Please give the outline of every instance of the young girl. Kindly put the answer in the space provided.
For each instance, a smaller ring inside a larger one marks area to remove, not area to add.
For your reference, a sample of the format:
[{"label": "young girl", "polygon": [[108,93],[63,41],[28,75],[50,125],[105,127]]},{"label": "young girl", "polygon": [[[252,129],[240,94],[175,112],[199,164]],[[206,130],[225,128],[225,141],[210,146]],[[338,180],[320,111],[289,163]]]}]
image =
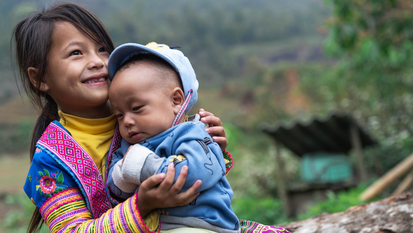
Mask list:
[{"label": "young girl", "polygon": [[[196,182],[187,192],[179,193],[186,178],[187,170],[182,168],[179,180],[172,186],[175,170],[171,166],[167,173],[154,176],[142,183],[139,193],[114,208],[105,189],[106,160],[119,145],[120,137],[115,127],[116,120],[108,103],[107,60],[114,47],[109,35],[99,20],[83,7],[70,3],[63,3],[26,18],[16,25],[13,35],[16,43],[16,52],[22,82],[31,99],[41,107],[42,111],[36,123],[32,138],[30,153],[32,164],[23,189],[36,206],[29,228],[29,232],[37,231],[43,219],[52,232],[160,232],[158,212],[149,213],[156,208],[177,206],[189,204],[197,197],[196,191],[201,182]],[[205,122],[217,126],[209,128],[209,133],[216,135],[217,141],[224,149],[227,143],[220,119],[201,109],[200,114]]]}]

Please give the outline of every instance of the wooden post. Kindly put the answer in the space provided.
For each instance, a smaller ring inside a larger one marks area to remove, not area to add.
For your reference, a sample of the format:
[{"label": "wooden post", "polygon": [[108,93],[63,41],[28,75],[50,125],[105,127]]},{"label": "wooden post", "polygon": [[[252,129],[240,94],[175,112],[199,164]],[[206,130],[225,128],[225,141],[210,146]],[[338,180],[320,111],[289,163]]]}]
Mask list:
[{"label": "wooden post", "polygon": [[377,149],[375,148],[372,149],[372,154],[374,162],[375,171],[376,175],[381,176],[383,175],[383,170],[382,165],[379,159],[378,158],[377,153]]},{"label": "wooden post", "polygon": [[399,185],[396,189],[391,195],[391,196],[395,196],[400,194],[408,190],[413,184],[413,171],[411,171],[404,179]]},{"label": "wooden post", "polygon": [[292,210],[289,202],[287,190],[283,176],[285,174],[283,169],[284,167],[284,163],[281,157],[280,151],[280,147],[277,141],[276,140],[274,144],[275,146],[275,155],[276,161],[275,165],[276,169],[276,177],[278,185],[278,193],[283,206],[283,208],[287,215],[288,216],[290,217],[292,213],[291,210]]},{"label": "wooden post", "polygon": [[360,181],[366,181],[367,176],[365,171],[363,157],[362,146],[358,129],[355,124],[352,124],[350,130],[351,141],[352,147],[354,151],[355,152],[359,176],[360,176]]},{"label": "wooden post", "polygon": [[394,167],[384,175],[378,180],[366,189],[361,195],[361,200],[365,201],[369,200],[377,195],[390,185],[396,180],[398,179],[408,172],[413,168],[413,154],[406,158]]}]

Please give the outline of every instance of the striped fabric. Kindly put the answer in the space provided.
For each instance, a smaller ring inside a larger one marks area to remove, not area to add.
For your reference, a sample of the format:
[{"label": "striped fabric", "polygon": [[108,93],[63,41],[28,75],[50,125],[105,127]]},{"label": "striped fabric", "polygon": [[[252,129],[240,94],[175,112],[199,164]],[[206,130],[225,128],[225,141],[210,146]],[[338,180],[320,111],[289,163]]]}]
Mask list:
[{"label": "striped fabric", "polygon": [[250,221],[246,220],[240,220],[241,233],[288,233],[290,232],[281,227],[264,225],[257,222]]},{"label": "striped fabric", "polygon": [[[137,194],[105,213],[100,217],[96,219],[93,219],[91,214],[87,207],[79,188],[70,188],[59,193],[48,199],[39,210],[52,233],[57,232],[133,232],[137,232],[148,233],[152,232],[146,226],[136,206]],[[159,232],[160,228],[158,227],[154,232]]]},{"label": "striped fabric", "polygon": [[85,195],[86,204],[95,218],[99,217],[112,207],[109,199],[106,194],[104,182],[98,168],[91,157],[83,147],[64,129],[59,125],[51,122],[37,143],[40,146],[53,153],[61,162],[65,166],[67,166],[76,177],[80,183]]}]

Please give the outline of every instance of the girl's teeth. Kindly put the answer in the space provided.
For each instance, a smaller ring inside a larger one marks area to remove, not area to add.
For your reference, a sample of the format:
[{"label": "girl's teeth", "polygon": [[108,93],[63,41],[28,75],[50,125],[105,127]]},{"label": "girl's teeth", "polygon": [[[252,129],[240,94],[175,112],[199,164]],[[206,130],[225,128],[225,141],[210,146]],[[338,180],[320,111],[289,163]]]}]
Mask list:
[{"label": "girl's teeth", "polygon": [[85,83],[88,84],[92,83],[105,81],[105,78],[99,78],[101,79],[90,80]]}]

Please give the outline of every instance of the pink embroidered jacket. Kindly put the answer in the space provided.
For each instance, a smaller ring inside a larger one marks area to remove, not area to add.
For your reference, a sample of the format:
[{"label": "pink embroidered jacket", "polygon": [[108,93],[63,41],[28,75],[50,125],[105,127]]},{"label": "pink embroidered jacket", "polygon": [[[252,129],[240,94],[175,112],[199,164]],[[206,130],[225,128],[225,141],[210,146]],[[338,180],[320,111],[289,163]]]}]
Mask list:
[{"label": "pink embroidered jacket", "polygon": [[[24,188],[25,192],[38,208],[45,222],[52,232],[151,232],[145,224],[136,205],[137,194],[113,208],[113,204],[107,194],[104,181],[96,165],[90,156],[57,121],[53,121],[47,128],[37,143],[35,153]],[[116,130],[111,145],[110,154],[119,147],[120,139],[120,134]],[[159,232],[159,226],[155,232]]]}]

